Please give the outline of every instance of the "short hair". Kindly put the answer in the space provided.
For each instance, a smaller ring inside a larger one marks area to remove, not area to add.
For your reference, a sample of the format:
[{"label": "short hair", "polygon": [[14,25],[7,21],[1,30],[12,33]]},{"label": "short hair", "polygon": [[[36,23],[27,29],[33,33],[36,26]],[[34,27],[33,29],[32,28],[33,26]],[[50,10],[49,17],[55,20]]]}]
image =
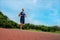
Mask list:
[{"label": "short hair", "polygon": [[22,11],[24,11],[24,8],[22,8]]}]

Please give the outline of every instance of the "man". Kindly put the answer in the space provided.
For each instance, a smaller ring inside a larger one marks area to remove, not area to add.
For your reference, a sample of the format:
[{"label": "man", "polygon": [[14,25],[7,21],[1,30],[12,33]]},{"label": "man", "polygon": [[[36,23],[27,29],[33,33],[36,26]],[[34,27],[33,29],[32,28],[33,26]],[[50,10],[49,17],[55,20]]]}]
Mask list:
[{"label": "man", "polygon": [[23,26],[24,26],[26,14],[24,13],[24,9],[22,7],[22,10],[19,14],[18,16],[20,16],[20,28],[21,30]]}]

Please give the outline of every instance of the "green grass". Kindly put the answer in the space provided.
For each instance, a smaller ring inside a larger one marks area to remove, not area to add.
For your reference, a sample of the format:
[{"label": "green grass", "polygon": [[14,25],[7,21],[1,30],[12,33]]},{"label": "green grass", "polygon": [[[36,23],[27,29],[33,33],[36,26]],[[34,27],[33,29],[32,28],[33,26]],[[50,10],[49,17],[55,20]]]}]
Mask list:
[{"label": "green grass", "polygon": [[41,30],[29,29],[27,30],[37,32],[43,32]]},{"label": "green grass", "polygon": [[56,31],[56,33],[60,33],[60,31]]},{"label": "green grass", "polygon": [[[23,29],[26,30],[36,32],[42,32],[44,31],[33,29]],[[60,34],[60,31],[55,31],[57,32],[47,32],[49,33]],[[17,30],[19,30],[18,28]]]},{"label": "green grass", "polygon": [[[44,31],[32,29],[29,29],[29,31],[39,32],[43,32]],[[55,31],[57,32],[47,32],[49,33],[60,34],[60,31]]]},{"label": "green grass", "polygon": [[57,32],[52,32],[50,33],[60,34],[60,31],[55,31]]}]

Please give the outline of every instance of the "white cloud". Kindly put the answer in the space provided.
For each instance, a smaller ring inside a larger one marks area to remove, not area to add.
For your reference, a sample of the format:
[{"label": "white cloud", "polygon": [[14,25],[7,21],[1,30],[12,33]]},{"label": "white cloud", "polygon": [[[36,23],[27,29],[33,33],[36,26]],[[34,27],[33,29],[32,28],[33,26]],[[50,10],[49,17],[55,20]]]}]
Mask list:
[{"label": "white cloud", "polygon": [[9,1],[2,1],[2,5],[3,3],[5,7],[6,6],[12,9],[13,10],[18,10],[19,9],[24,5],[20,2],[15,0],[11,0]]},{"label": "white cloud", "polygon": [[27,8],[31,9],[34,8],[35,3],[37,3],[37,0],[5,0],[7,1],[2,0],[1,3],[2,4],[1,7],[5,6],[15,11],[20,11],[21,8]]}]

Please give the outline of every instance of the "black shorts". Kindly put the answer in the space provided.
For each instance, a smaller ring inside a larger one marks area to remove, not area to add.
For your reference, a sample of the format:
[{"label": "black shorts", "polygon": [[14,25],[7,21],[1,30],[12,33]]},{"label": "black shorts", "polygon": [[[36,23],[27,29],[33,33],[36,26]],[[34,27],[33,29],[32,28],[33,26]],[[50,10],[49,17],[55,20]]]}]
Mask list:
[{"label": "black shorts", "polygon": [[25,23],[25,18],[20,17],[22,18],[20,18],[20,23],[24,23],[23,24]]}]

